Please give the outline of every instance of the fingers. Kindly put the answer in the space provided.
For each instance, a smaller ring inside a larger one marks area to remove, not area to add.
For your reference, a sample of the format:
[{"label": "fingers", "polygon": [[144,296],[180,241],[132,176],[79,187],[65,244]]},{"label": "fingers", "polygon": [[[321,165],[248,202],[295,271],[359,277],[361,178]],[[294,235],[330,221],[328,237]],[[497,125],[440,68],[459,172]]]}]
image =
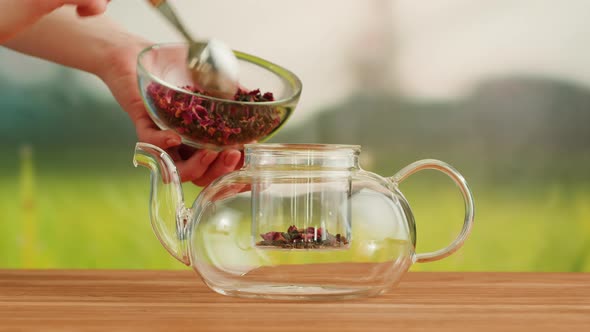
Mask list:
[{"label": "fingers", "polygon": [[166,149],[174,160],[182,182],[192,182],[197,185],[204,187],[219,177],[225,174],[240,168],[243,163],[243,153],[237,150],[227,150],[220,152],[204,149],[198,150],[182,144],[181,137],[177,133],[172,130],[160,130],[156,124],[154,123],[145,110],[142,103],[132,103],[126,107],[134,123],[139,141],[153,144],[161,148]]},{"label": "fingers", "polygon": [[138,139],[139,141],[149,143],[157,146],[167,151],[175,162],[182,182],[188,182],[190,181],[199,186],[205,186],[220,176],[239,168],[243,161],[242,152],[235,150],[229,150],[220,152],[204,149],[198,150],[182,144],[181,136],[172,130],[160,130],[145,111],[142,104],[141,106],[136,105],[127,107],[135,125]]},{"label": "fingers", "polygon": [[139,119],[135,123],[136,127],[136,131],[139,141],[149,143],[157,146],[164,149],[180,145],[182,141],[180,136],[172,130],[160,130],[148,117]]},{"label": "fingers", "polygon": [[238,170],[239,169],[244,165],[245,157],[244,151],[240,151],[241,156],[240,159],[236,165],[234,169],[234,170]]},{"label": "fingers", "polygon": [[203,149],[196,152],[189,158],[186,160],[176,160],[176,166],[181,178],[182,182],[194,181],[201,178],[207,171],[216,159],[217,159],[219,152]]},{"label": "fingers", "polygon": [[139,96],[134,93],[126,96],[117,95],[117,99],[125,110],[129,115],[135,126],[137,136],[139,141],[152,144],[164,149],[180,145],[182,142],[181,137],[174,130],[162,130],[155,124],[146,111],[143,102]]},{"label": "fingers", "polygon": [[180,136],[171,130],[167,130],[163,131],[156,128],[148,118],[146,123],[142,120],[136,122],[138,137],[140,141],[156,145],[161,148],[166,149],[174,161],[182,182],[192,182],[199,186],[204,187],[219,177],[240,168],[243,163],[243,155],[240,151],[234,150],[227,150],[220,152],[204,149],[198,150],[181,144],[181,140]]},{"label": "fingers", "polygon": [[77,6],[77,11],[78,15],[82,17],[93,16],[101,14],[105,12],[107,5],[109,1],[107,0],[72,0],[68,1],[66,0],[65,3],[71,3]]},{"label": "fingers", "polygon": [[237,166],[241,159],[241,155],[240,151],[234,150],[225,150],[220,152],[218,157],[216,159],[201,176],[191,180],[195,185],[204,187],[219,177],[225,174],[235,170]]}]

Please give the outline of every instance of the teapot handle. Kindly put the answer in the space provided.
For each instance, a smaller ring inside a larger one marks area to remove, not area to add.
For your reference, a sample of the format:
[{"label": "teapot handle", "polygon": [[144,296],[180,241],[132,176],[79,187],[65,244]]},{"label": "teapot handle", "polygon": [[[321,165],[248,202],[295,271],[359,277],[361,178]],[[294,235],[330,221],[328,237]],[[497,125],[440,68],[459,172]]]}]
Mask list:
[{"label": "teapot handle", "polygon": [[444,173],[452,179],[459,188],[464,199],[465,205],[465,215],[463,227],[460,233],[454,241],[448,246],[442,249],[433,252],[425,253],[420,253],[416,255],[416,262],[427,262],[439,260],[450,255],[460,248],[470,233],[474,222],[474,208],[473,197],[468,185],[463,177],[458,171],[448,164],[439,160],[429,159],[417,161],[403,168],[391,178],[395,186],[397,186],[411,175],[421,170],[432,169],[440,171]]}]

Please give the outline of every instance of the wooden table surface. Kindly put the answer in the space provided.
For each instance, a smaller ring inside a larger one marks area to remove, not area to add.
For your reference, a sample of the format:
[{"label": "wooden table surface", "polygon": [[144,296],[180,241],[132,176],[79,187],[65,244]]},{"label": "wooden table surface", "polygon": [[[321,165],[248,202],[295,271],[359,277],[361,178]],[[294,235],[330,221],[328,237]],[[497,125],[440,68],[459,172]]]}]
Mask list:
[{"label": "wooden table surface", "polygon": [[455,331],[590,331],[590,274],[558,273],[445,273],[409,272],[399,285],[388,293],[374,298],[333,302],[292,302],[242,299],[223,296],[210,291],[193,271],[116,271],[94,270],[69,271],[59,270],[0,270],[0,331],[105,331],[126,330],[149,331],[291,331],[416,331],[420,330]]}]

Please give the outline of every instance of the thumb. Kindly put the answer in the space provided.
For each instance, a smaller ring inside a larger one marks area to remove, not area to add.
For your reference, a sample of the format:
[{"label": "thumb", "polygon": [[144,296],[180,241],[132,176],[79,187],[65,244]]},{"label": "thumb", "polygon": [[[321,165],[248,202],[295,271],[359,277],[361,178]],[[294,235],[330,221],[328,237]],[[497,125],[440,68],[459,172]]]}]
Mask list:
[{"label": "thumb", "polygon": [[136,130],[138,139],[142,142],[150,143],[159,147],[165,149],[175,146],[181,145],[182,141],[180,136],[174,131],[170,129],[168,130],[160,130],[149,118],[144,118],[140,119],[136,122]]}]

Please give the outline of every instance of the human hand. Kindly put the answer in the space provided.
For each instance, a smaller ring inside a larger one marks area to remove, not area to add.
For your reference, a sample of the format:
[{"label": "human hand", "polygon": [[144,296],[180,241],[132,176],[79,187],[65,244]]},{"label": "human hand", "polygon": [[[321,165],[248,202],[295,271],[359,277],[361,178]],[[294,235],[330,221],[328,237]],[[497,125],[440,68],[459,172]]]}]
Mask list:
[{"label": "human hand", "polygon": [[136,128],[137,136],[139,141],[153,144],[165,150],[174,160],[182,182],[190,181],[199,186],[205,186],[217,178],[240,167],[243,162],[243,154],[237,150],[226,150],[219,152],[203,149],[198,150],[182,144],[180,136],[171,130],[161,130],[151,119],[146,111],[142,98],[138,89],[136,67],[137,56],[141,50],[148,46],[148,42],[139,42],[135,40],[128,40],[107,52],[100,70],[97,74],[106,84],[113,95],[122,107],[129,115]]},{"label": "human hand", "polygon": [[[95,74],[105,82],[118,102],[129,115],[136,128],[138,139],[166,150],[174,160],[183,182],[191,181],[198,186],[205,186],[223,174],[234,170],[242,164],[242,154],[236,150],[218,152],[206,150],[197,150],[181,144],[180,136],[172,131],[162,131],[152,122],[145,109],[137,87],[136,62],[138,53],[149,44],[130,34],[103,15],[92,20],[81,20],[73,13],[67,10],[55,10],[66,5],[77,6],[77,16],[97,15],[103,12],[109,0],[0,0],[0,43],[17,51]],[[42,20],[38,20],[52,11],[56,11]],[[69,47],[72,45],[81,45],[81,47]],[[19,32],[18,36],[9,37]]]},{"label": "human hand", "polygon": [[67,5],[75,6],[79,16],[92,16],[102,14],[106,9],[107,5],[110,0],[4,0],[0,2],[0,43],[5,41],[34,24],[43,17],[61,7]]}]

